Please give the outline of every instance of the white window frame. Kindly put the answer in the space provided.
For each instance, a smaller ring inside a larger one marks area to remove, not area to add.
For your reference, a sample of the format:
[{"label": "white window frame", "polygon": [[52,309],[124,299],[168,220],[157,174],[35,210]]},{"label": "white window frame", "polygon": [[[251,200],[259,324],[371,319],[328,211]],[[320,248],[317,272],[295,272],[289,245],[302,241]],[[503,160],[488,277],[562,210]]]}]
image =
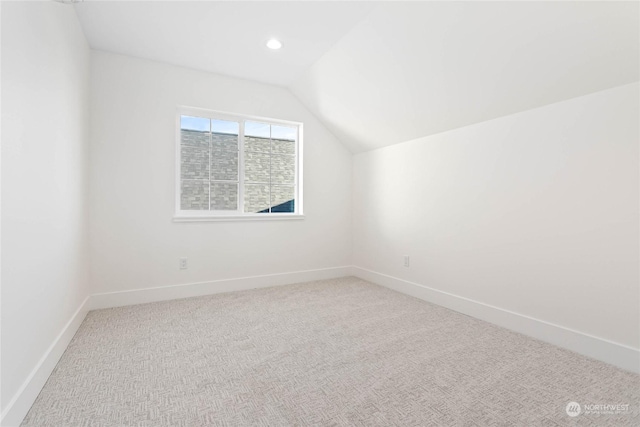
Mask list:
[{"label": "white window frame", "polygon": [[[303,124],[298,122],[255,116],[223,112],[192,107],[178,106],[176,116],[175,161],[175,183],[174,187],[175,195],[175,210],[173,218],[174,222],[256,220],[280,220],[303,219],[303,164],[302,160],[303,146]],[[240,123],[238,139],[238,209],[234,211],[188,210],[181,210],[181,119],[182,115],[212,119],[232,121]],[[244,190],[244,124],[248,121],[254,121],[269,124],[293,127],[297,128],[295,159],[295,200],[293,213],[243,213]]]}]

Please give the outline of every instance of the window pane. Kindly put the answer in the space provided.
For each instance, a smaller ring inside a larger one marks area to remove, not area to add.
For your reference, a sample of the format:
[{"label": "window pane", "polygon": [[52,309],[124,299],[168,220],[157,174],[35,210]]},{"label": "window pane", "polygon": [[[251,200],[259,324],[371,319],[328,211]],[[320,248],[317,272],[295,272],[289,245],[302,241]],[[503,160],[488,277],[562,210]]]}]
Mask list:
[{"label": "window pane", "polygon": [[227,183],[211,182],[211,210],[237,210],[238,194],[238,185],[234,183]]},{"label": "window pane", "polygon": [[208,147],[210,142],[209,123],[209,119],[185,116],[181,116],[181,146]]},{"label": "window pane", "polygon": [[219,134],[238,135],[239,133],[239,123],[234,121],[221,120],[215,119],[211,119],[211,132]]},{"label": "window pane", "polygon": [[[181,210],[216,211],[255,213],[294,213],[297,187],[297,162],[298,126],[275,124],[258,121],[247,121],[241,117],[225,116],[224,120],[196,116],[198,115],[179,115],[180,135],[179,205]],[[239,151],[241,145],[240,134],[243,134],[243,152]]]},{"label": "window pane", "polygon": [[244,191],[244,211],[247,213],[269,213],[269,184],[246,184]]},{"label": "window pane", "polygon": [[212,144],[212,148],[217,149],[231,151],[238,151],[238,136],[236,135],[221,134],[211,133]]},{"label": "window pane", "polygon": [[247,121],[245,124],[245,136],[249,136],[265,138],[270,138],[270,125],[266,123],[255,122],[251,122]]},{"label": "window pane", "polygon": [[212,146],[214,150],[217,149],[234,151],[238,151],[238,139],[239,123],[230,121],[218,120],[212,120]]},{"label": "window pane", "polygon": [[281,186],[275,185],[271,187],[271,212],[276,213],[278,212],[283,213],[291,213],[295,212],[295,187],[291,186]]},{"label": "window pane", "polygon": [[230,151],[218,149],[213,149],[211,153],[211,180],[223,180],[238,181],[238,151]]},{"label": "window pane", "polygon": [[278,184],[295,184],[295,156],[285,155],[274,155],[271,156],[271,183]]},{"label": "window pane", "polygon": [[245,152],[259,152],[270,153],[270,138],[251,137],[247,136],[245,139]]},{"label": "window pane", "polygon": [[209,150],[208,146],[187,146],[181,146],[181,179],[202,179],[209,181]]},{"label": "window pane", "polygon": [[208,148],[210,141],[210,133],[206,132],[197,131],[189,130],[181,130],[181,146],[185,146],[202,147]]},{"label": "window pane", "polygon": [[291,127],[275,125],[271,125],[271,138],[274,139],[293,141],[296,141],[297,131],[295,127]]},{"label": "window pane", "polygon": [[181,210],[209,210],[209,186],[208,182],[198,181],[191,181],[187,180],[181,182]]},{"label": "window pane", "polygon": [[247,182],[258,182],[269,183],[270,158],[269,154],[247,152],[245,155],[244,175]]},{"label": "window pane", "polygon": [[271,143],[272,153],[277,154],[284,154],[295,155],[295,141],[275,139],[272,139]]},{"label": "window pane", "polygon": [[181,130],[189,130],[205,132],[210,132],[210,119],[206,118],[187,116],[181,116]]}]

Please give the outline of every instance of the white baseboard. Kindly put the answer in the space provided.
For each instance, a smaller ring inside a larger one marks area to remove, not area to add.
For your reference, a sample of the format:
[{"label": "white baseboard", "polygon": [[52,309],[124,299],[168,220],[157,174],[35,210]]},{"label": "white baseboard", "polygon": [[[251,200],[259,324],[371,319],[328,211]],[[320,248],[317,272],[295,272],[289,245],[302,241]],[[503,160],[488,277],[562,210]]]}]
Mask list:
[{"label": "white baseboard", "polygon": [[89,297],[87,297],[76,311],[57,337],[38,362],[16,394],[12,398],[3,412],[0,421],[0,425],[4,427],[18,427],[26,415],[75,334],[83,321],[89,310]]},{"label": "white baseboard", "polygon": [[351,266],[338,267],[265,275],[185,284],[106,293],[93,294],[89,305],[91,310],[178,299],[228,292],[290,284],[348,276],[351,272]]},{"label": "white baseboard", "polygon": [[0,424],[4,427],[19,426],[87,314],[90,310],[185,298],[220,293],[342,277],[351,275],[497,325],[605,362],[629,371],[640,373],[640,350],[537,319],[397,278],[355,266],[338,267],[213,281],[97,294],[93,294],[84,301],[40,360],[2,414]]},{"label": "white baseboard", "polygon": [[90,310],[123,306],[221,293],[320,280],[348,276],[351,272],[351,266],[329,268],[283,273],[178,285],[162,287],[148,288],[118,292],[94,294],[87,297],[40,360],[27,379],[7,406],[0,419],[0,426],[5,427],[19,426],[35,400],[76,332],[87,314]]},{"label": "white baseboard", "polygon": [[500,326],[607,363],[632,372],[640,373],[640,350],[541,320],[428,287],[423,285],[355,266],[352,266],[352,275],[374,283],[453,310]]}]

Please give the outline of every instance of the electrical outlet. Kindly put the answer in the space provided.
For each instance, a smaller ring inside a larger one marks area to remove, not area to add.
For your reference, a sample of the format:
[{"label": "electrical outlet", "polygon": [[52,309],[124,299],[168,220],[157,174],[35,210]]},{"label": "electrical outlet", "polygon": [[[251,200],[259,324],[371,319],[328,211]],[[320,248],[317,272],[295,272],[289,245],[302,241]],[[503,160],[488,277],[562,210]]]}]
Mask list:
[{"label": "electrical outlet", "polygon": [[410,265],[410,257],[408,255],[404,255],[403,258],[403,263],[404,267],[408,268]]},{"label": "electrical outlet", "polygon": [[180,258],[179,261],[179,268],[182,270],[184,270],[188,268],[188,265],[187,258]]}]

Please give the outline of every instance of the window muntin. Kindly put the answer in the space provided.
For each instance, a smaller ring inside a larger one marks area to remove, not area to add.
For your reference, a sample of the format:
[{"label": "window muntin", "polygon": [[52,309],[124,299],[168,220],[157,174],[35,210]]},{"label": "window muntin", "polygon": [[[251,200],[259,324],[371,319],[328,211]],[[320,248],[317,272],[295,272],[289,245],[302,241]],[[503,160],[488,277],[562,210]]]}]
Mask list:
[{"label": "window muntin", "polygon": [[261,216],[265,217],[301,215],[299,179],[300,124],[227,115],[219,116],[213,112],[195,111],[178,111],[178,128],[179,176],[177,182],[177,217]]}]

